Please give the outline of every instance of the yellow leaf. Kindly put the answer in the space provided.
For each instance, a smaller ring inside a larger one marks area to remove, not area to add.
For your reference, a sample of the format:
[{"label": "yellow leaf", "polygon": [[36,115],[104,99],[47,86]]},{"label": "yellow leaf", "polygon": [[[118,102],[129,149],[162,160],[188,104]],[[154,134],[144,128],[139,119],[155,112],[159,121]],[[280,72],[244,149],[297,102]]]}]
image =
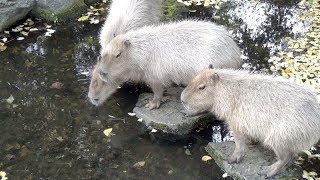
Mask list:
[{"label": "yellow leaf", "polygon": [[208,7],[210,2],[210,0],[205,0],[204,3],[204,7]]},{"label": "yellow leaf", "polygon": [[87,15],[81,17],[77,20],[80,21],[88,21],[89,20],[89,16],[85,16]]},{"label": "yellow leaf", "polygon": [[206,155],[202,157],[202,161],[205,161],[206,162],[212,159],[210,156]]},{"label": "yellow leaf", "polygon": [[7,180],[8,178],[6,176],[6,172],[2,171],[0,171],[0,174],[1,180]]},{"label": "yellow leaf", "polygon": [[296,49],[299,48],[299,43],[295,43],[293,47],[294,48]]},{"label": "yellow leaf", "polygon": [[11,94],[10,97],[6,99],[7,103],[12,104],[14,100],[14,98]]},{"label": "yellow leaf", "polygon": [[29,33],[25,31],[21,31],[20,33],[25,36],[28,36]]},{"label": "yellow leaf", "polygon": [[136,163],[133,165],[133,167],[138,168],[143,167],[145,165],[145,161],[141,161]]},{"label": "yellow leaf", "polygon": [[112,128],[109,128],[103,131],[103,132],[107,137],[108,135],[108,137],[112,135],[111,132],[112,132]]}]

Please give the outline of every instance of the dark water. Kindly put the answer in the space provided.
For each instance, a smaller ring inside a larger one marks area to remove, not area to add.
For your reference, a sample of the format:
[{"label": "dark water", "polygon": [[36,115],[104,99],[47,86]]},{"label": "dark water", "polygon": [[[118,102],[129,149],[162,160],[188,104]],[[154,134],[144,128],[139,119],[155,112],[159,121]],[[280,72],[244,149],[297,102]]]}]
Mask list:
[{"label": "dark water", "polygon": [[[127,115],[133,108],[139,94],[147,90],[143,87],[128,85],[122,88],[102,106],[97,108],[88,103],[86,98],[89,82],[89,71],[92,67],[99,52],[97,36],[100,25],[94,25],[79,23],[73,23],[53,26],[57,31],[50,37],[45,37],[43,32],[35,33],[23,41],[13,41],[8,44],[8,49],[0,54],[0,170],[7,172],[10,179],[222,179],[223,172],[211,161],[207,163],[201,161],[201,157],[207,154],[204,149],[207,143],[212,140],[212,125],[217,125],[217,122],[201,127],[201,131],[196,130],[189,136],[178,140],[173,136],[164,135],[159,132],[153,134],[134,118]],[[287,4],[279,3],[272,1],[263,1],[252,9],[250,1],[235,0],[223,6],[219,12],[209,9],[202,9],[191,15],[204,18],[210,18],[213,14],[222,16],[218,23],[228,25],[233,32],[243,51],[250,69],[260,69],[268,66],[267,61],[269,54],[281,48],[281,39],[285,36],[295,36],[303,31],[304,23],[297,32],[292,32],[295,26],[300,23],[293,11],[296,7],[294,1]],[[305,163],[303,167],[310,171],[319,171],[319,161],[311,160]],[[103,129],[112,128],[115,135],[108,139],[103,133]],[[132,166],[139,161],[146,161],[145,166],[139,169]],[[64,84],[59,90],[51,86],[55,81]],[[5,101],[11,94],[15,99],[11,105]],[[191,156],[185,153],[186,148],[190,150]],[[117,117],[112,118],[107,115]]]}]

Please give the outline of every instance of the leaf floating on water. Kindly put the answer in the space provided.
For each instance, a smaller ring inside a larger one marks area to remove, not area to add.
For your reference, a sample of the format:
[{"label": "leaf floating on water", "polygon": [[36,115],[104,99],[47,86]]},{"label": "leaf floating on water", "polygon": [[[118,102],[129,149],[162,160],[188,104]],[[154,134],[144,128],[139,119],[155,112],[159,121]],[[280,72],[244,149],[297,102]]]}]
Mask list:
[{"label": "leaf floating on water", "polygon": [[1,180],[7,180],[8,178],[6,176],[6,172],[2,171],[0,171],[0,174]]},{"label": "leaf floating on water", "polygon": [[7,49],[7,45],[6,47],[4,43],[0,43],[0,52],[5,51]]},{"label": "leaf floating on water", "polygon": [[28,36],[29,33],[25,31],[22,31],[19,33],[25,36]]},{"label": "leaf floating on water", "polygon": [[309,156],[311,156],[312,155],[310,151],[306,150],[303,150],[303,152]]},{"label": "leaf floating on water", "polygon": [[207,155],[206,155],[202,157],[202,161],[205,161],[206,162],[212,159],[213,158]]},{"label": "leaf floating on water", "polygon": [[7,42],[8,39],[5,37],[3,38],[2,39],[2,40],[4,43]]},{"label": "leaf floating on water", "polygon": [[10,31],[4,31],[5,34],[10,34]]},{"label": "leaf floating on water", "polygon": [[37,28],[31,28],[29,31],[32,32],[40,30]]},{"label": "leaf floating on water", "polygon": [[111,132],[112,132],[112,128],[109,128],[103,131],[103,133],[108,137],[112,135]]},{"label": "leaf floating on water", "polygon": [[157,129],[152,129],[151,132],[154,133],[158,131]]},{"label": "leaf floating on water", "polygon": [[228,175],[229,174],[225,173],[222,175],[222,178],[226,178]]},{"label": "leaf floating on water", "polygon": [[210,0],[205,0],[204,3],[204,7],[208,7],[210,4]]},{"label": "leaf floating on water", "polygon": [[111,116],[113,115],[108,115],[108,117],[113,118],[117,118],[113,116]]},{"label": "leaf floating on water", "polygon": [[135,116],[137,114],[135,113],[130,113],[129,111],[128,115],[131,116]]},{"label": "leaf floating on water", "polygon": [[185,152],[185,154],[191,156],[192,155],[189,149],[186,149]]},{"label": "leaf floating on water", "polygon": [[145,161],[140,161],[136,163],[132,166],[134,167],[137,168],[143,167],[145,165]]},{"label": "leaf floating on water", "polygon": [[197,11],[198,10],[189,10],[189,12],[193,13]]},{"label": "leaf floating on water", "polygon": [[136,121],[141,122],[143,121],[143,118],[140,118]]},{"label": "leaf floating on water", "polygon": [[23,37],[18,37],[17,40],[20,41],[26,39]]},{"label": "leaf floating on water", "polygon": [[12,104],[14,100],[14,98],[11,94],[10,97],[6,99],[6,101],[7,103]]},{"label": "leaf floating on water", "polygon": [[78,21],[83,22],[84,21],[88,21],[89,20],[89,16],[86,15],[81,17],[78,19]]}]

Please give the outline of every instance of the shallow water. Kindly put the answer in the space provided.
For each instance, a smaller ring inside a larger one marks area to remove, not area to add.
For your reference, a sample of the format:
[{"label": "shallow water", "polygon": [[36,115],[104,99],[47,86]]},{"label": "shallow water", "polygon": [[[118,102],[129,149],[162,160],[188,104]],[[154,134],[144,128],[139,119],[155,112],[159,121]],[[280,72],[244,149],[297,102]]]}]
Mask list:
[{"label": "shallow water", "polygon": [[[72,23],[53,26],[57,31],[50,37],[45,37],[42,33],[34,34],[22,41],[13,41],[8,44],[8,49],[0,54],[0,123],[0,170],[7,171],[9,179],[89,179],[166,179],[222,179],[223,172],[211,161],[207,163],[201,161],[201,157],[207,154],[204,149],[207,143],[212,140],[212,125],[218,125],[216,122],[193,132],[190,136],[179,140],[175,137],[158,133],[152,133],[134,118],[127,115],[133,108],[139,94],[147,90],[143,87],[128,85],[122,88],[101,107],[93,107],[86,99],[89,82],[89,71],[92,67],[99,52],[99,47],[97,43],[97,36],[100,25],[93,25],[78,23]],[[250,1],[233,0],[217,12],[210,9],[202,9],[190,16],[209,18],[214,14],[222,18],[216,22],[229,26],[244,52],[244,57],[249,69],[259,69],[268,67],[267,60],[270,54],[281,47],[281,39],[285,36],[295,36],[304,31],[305,24],[299,24],[299,20],[294,13],[295,3],[287,4],[278,4],[272,1],[263,1],[258,5],[254,6]],[[304,164],[303,168],[319,172],[320,162],[313,159]],[[101,132],[108,128],[113,128],[114,137],[108,138]],[[138,168],[132,166],[139,161],[146,161],[145,167]],[[15,99],[11,105],[5,101],[11,94]],[[51,87],[54,82],[63,83],[62,87],[57,88]],[[185,153],[186,148],[190,150],[191,156]]]}]

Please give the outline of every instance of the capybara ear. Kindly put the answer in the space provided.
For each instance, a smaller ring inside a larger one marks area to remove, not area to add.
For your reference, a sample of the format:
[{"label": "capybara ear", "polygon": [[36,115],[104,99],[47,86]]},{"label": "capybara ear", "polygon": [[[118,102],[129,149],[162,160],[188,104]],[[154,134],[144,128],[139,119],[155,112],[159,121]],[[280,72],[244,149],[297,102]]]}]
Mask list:
[{"label": "capybara ear", "polygon": [[124,44],[126,47],[127,49],[131,44],[132,43],[128,40],[125,40],[124,43]]},{"label": "capybara ear", "polygon": [[213,69],[213,65],[211,64],[210,63],[208,68],[210,69]]},{"label": "capybara ear", "polygon": [[219,76],[217,73],[215,73],[212,75],[212,79],[215,81],[219,80],[220,77]]}]

